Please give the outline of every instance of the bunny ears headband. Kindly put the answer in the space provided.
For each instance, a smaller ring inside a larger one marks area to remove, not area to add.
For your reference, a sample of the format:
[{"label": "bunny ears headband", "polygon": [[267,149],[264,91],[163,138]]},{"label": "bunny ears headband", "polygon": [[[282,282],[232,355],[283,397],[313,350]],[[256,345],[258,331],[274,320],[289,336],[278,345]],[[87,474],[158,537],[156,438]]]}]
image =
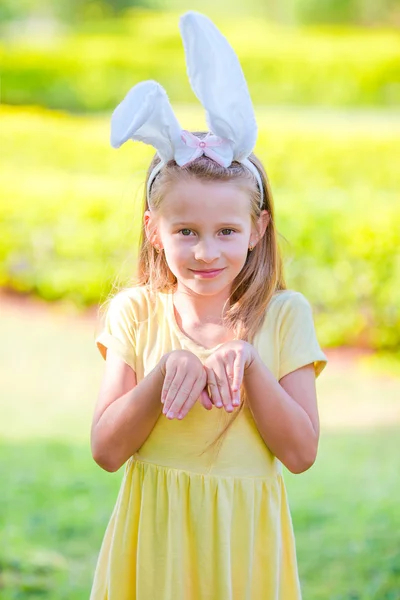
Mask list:
[{"label": "bunny ears headband", "polygon": [[199,13],[190,10],[180,18],[180,29],[184,47],[189,81],[194,92],[206,111],[206,120],[210,131],[203,140],[191,133],[182,129],[174,113],[165,90],[160,84],[154,81],[143,81],[133,87],[113,113],[111,121],[111,146],[118,148],[131,138],[154,146],[161,160],[149,176],[147,187],[147,200],[153,180],[168,161],[173,160],[181,167],[189,164],[204,154],[226,168],[234,161],[240,162],[248,168],[257,180],[261,196],[260,206],[263,206],[263,187],[259,171],[248,158],[254,148],[257,137],[257,126],[251,100],[241,66],[233,49],[211,20]]}]

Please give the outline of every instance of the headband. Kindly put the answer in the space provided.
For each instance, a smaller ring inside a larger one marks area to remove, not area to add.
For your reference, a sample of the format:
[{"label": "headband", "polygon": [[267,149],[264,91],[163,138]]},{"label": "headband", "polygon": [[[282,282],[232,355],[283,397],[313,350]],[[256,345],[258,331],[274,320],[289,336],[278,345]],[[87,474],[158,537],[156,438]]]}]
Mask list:
[{"label": "headband", "polygon": [[147,195],[148,201],[151,186],[156,176],[168,161],[173,160],[181,167],[188,165],[199,157],[205,155],[224,167],[229,167],[234,160],[242,164],[255,176],[261,196],[260,208],[263,204],[263,187],[259,171],[248,158],[252,152],[257,138],[257,127],[253,107],[244,75],[237,56],[227,40],[208,17],[190,10],[180,18],[180,28],[186,59],[188,78],[194,93],[205,109],[207,124],[210,131],[203,140],[188,131],[182,129],[174,113],[165,90],[157,81],[143,81],[134,86],[113,112],[111,120],[111,145],[116,149],[130,139],[141,141],[154,147],[160,159],[148,178]]}]

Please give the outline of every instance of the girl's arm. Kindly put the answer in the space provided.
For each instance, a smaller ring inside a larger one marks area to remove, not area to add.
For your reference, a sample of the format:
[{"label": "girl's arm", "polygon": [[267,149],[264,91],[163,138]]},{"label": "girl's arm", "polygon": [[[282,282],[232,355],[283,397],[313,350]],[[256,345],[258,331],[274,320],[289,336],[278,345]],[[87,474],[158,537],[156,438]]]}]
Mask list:
[{"label": "girl's arm", "polygon": [[164,379],[161,361],[138,385],[135,372],[109,348],[107,353],[105,370],[93,418],[91,434],[91,444],[93,459],[104,469],[111,472],[118,470],[143,444],[152,430],[161,413],[162,405],[160,400]]},{"label": "girl's arm", "polygon": [[319,438],[319,421],[316,394],[314,364],[309,364],[286,375],[278,382],[257,354],[254,359],[244,373],[243,382],[251,411],[258,429],[264,441],[273,454],[293,473],[300,473],[311,467],[316,458]]},{"label": "girl's arm", "polygon": [[213,403],[217,406],[223,405],[229,413],[240,403],[240,387],[243,382],[250,409],[259,431],[265,443],[274,455],[293,473],[300,473],[311,467],[316,458],[319,436],[319,421],[316,396],[314,363],[311,363],[290,372],[278,381],[264,363],[255,348],[250,344],[242,340],[235,340],[222,345],[205,361],[205,365]]},{"label": "girl's arm", "polygon": [[108,348],[106,359],[106,369],[93,419],[91,440],[93,457],[98,464],[107,471],[115,471],[142,446],[153,429],[161,413],[162,409],[167,418],[183,418],[200,397],[204,408],[211,409],[212,403],[205,390],[207,379],[202,363],[194,354],[185,350],[174,350],[164,355],[154,369],[138,385],[135,373],[115,352]]}]

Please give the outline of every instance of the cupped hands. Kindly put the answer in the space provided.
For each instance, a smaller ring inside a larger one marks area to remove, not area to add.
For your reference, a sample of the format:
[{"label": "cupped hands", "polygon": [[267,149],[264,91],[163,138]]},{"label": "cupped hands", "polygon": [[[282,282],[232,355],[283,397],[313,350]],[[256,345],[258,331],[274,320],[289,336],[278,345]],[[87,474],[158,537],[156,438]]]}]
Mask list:
[{"label": "cupped hands", "polygon": [[204,365],[196,355],[186,350],[176,350],[166,354],[160,362],[161,371],[164,377],[161,399],[163,406],[163,414],[170,419],[176,418],[183,419],[199,399],[205,409],[211,410],[213,406],[224,408],[227,412],[231,412],[240,405],[240,389],[246,370],[250,367],[256,356],[256,349],[250,344],[242,340],[234,340],[221,345],[205,360]]}]

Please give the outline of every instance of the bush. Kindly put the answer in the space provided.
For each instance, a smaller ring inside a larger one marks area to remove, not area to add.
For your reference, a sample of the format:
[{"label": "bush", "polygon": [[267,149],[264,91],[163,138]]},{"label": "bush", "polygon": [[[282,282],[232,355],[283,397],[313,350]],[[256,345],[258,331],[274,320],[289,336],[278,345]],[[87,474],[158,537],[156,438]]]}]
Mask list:
[{"label": "bush", "polygon": [[355,23],[369,25],[380,23],[386,23],[392,25],[397,17],[397,22],[400,15],[397,0],[363,0],[361,3],[360,0],[285,0],[291,7],[297,21],[302,22],[323,23],[332,23],[336,22],[343,23]]},{"label": "bush", "polygon": [[[260,110],[256,111],[260,130],[257,152],[267,165],[275,198],[278,228],[289,243],[283,242],[289,286],[302,291],[313,305],[321,342],[325,345],[360,344],[374,348],[394,348],[400,344],[400,207],[398,200],[400,177],[397,165],[399,122],[383,116],[349,114],[336,116],[322,113]],[[142,144],[128,143],[117,152],[108,147],[108,119],[69,116],[65,114],[4,108],[3,142],[7,150],[0,185],[4,192],[0,204],[0,285],[38,295],[48,300],[69,299],[82,306],[92,304],[104,299],[115,276],[126,277],[134,270],[138,234],[141,227],[140,210],[145,173],[153,150]],[[201,120],[199,113],[190,108],[178,107],[177,114],[183,126],[197,128]]]},{"label": "bush", "polygon": [[[192,102],[196,100],[188,84],[182,46],[178,31],[178,14],[135,13],[130,20],[113,22],[113,33],[108,34],[86,28],[86,32],[62,36],[50,40],[20,39],[0,45],[0,57],[2,64],[2,102],[15,105],[32,104],[75,111],[99,111],[113,109],[132,85],[144,79],[155,79],[164,85],[172,101]],[[265,20],[248,18],[244,20],[225,20],[217,22],[238,53],[255,103],[263,105],[291,104],[298,105],[315,104],[329,106],[397,106],[400,100],[400,83],[398,77],[398,66],[400,59],[400,38],[397,31],[377,30],[373,31],[339,28],[313,28],[291,29],[268,25]]]}]

